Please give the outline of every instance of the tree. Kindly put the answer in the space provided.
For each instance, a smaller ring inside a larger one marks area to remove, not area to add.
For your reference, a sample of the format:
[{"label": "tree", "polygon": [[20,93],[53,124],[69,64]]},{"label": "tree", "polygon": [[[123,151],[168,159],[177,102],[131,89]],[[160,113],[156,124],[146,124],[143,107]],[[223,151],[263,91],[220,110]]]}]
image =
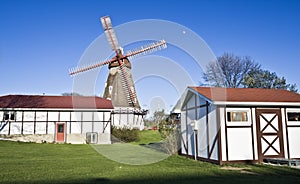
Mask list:
[{"label": "tree", "polygon": [[259,88],[278,89],[284,89],[289,90],[295,92],[297,92],[296,84],[287,84],[286,79],[283,77],[279,77],[275,72],[271,72],[267,70],[257,69],[258,70],[252,69],[245,78],[243,82],[243,85],[248,88]]},{"label": "tree", "polygon": [[207,65],[207,70],[204,74],[204,78],[206,82],[208,82],[212,85],[218,87],[229,87],[233,88],[242,87],[243,82],[245,77],[246,77],[248,72],[252,69],[259,69],[260,65],[254,62],[250,57],[246,56],[245,57],[235,56],[233,54],[225,53],[223,55],[217,58],[217,61],[210,62],[208,66]]},{"label": "tree", "polygon": [[212,62],[211,61],[207,67],[207,71],[204,74],[203,78],[211,85],[217,87],[225,87],[236,88],[240,87],[249,88],[261,88],[284,89],[289,90],[295,92],[297,92],[296,84],[288,84],[285,78],[277,76],[275,72],[271,72],[267,70],[263,70],[259,64],[253,61],[250,57],[246,56],[245,57],[235,56],[231,54],[226,53],[221,56],[217,58],[217,61]]},{"label": "tree", "polygon": [[153,115],[153,120],[157,125],[161,123],[163,121],[165,121],[166,117],[166,115],[164,111],[164,109],[160,111],[155,111]]},{"label": "tree", "polygon": [[159,111],[155,111],[151,119],[154,122],[158,125],[158,129],[161,136],[164,140],[160,143],[160,147],[165,153],[170,154],[176,154],[180,147],[180,133],[178,124],[174,123],[176,122],[168,115],[166,115],[164,110],[157,110]]}]

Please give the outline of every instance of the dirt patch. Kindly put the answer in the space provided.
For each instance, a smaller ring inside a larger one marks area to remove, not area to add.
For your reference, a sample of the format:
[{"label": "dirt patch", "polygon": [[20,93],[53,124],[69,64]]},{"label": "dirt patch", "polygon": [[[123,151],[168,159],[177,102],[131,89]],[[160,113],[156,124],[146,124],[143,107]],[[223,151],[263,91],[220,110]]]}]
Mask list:
[{"label": "dirt patch", "polygon": [[234,167],[230,166],[225,166],[220,168],[224,170],[236,171],[240,171],[240,173],[248,174],[259,175],[259,174],[248,170],[247,168]]}]

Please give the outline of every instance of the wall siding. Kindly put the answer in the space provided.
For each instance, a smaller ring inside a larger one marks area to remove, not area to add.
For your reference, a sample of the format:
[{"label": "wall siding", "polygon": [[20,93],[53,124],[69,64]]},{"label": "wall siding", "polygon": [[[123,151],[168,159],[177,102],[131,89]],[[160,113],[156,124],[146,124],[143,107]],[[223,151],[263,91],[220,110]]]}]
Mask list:
[{"label": "wall siding", "polygon": [[[300,148],[299,144],[300,136],[300,121],[288,121],[286,117],[286,130],[287,128],[286,134],[286,138],[288,151],[289,155],[288,153],[289,158],[300,158]],[[290,112],[299,112],[300,114],[300,109],[298,108],[287,108],[285,114],[287,117],[287,113]]]},{"label": "wall siding", "polygon": [[[186,154],[194,157],[196,153],[197,158],[201,159],[212,160],[218,160],[219,156],[219,147],[218,136],[219,126],[217,120],[217,109],[213,105],[209,105],[208,102],[203,99],[197,95],[190,94],[185,106],[182,107],[181,112],[181,122],[182,142],[181,147],[182,145],[182,154]],[[195,142],[195,134],[192,123],[197,127],[197,139]],[[185,149],[189,150],[186,153]],[[194,144],[197,143],[197,145]]]},{"label": "wall siding", "polygon": [[72,136],[68,138],[68,134],[82,134],[83,137],[87,132],[110,133],[110,111],[80,111],[56,110],[43,110],[39,109],[35,110],[18,110],[10,109],[9,112],[15,112],[16,116],[15,120],[12,120],[6,124],[3,116],[4,112],[9,110],[0,110],[0,118],[1,122],[0,131],[0,135],[51,135],[55,135],[55,124],[59,122],[66,123],[66,128],[67,140],[71,141]]}]

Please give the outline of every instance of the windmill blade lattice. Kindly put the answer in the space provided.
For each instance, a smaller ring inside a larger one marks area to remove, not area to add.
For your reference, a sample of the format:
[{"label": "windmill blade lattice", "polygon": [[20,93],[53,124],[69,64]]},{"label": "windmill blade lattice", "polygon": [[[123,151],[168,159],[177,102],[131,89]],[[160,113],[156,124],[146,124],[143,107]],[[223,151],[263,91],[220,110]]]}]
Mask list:
[{"label": "windmill blade lattice", "polygon": [[108,41],[112,49],[113,50],[117,52],[120,47],[119,47],[116,35],[115,36],[114,28],[113,30],[111,20],[109,16],[105,16],[100,19],[101,22],[105,33]]},{"label": "windmill blade lattice", "polygon": [[[134,107],[139,107],[134,87],[134,85],[130,70],[131,66],[129,60],[137,57],[143,55],[148,54],[154,52],[158,50],[165,49],[167,46],[165,41],[163,40],[143,46],[143,47],[129,51],[124,55],[123,54],[120,47],[109,16],[105,16],[100,19],[102,24],[106,37],[112,50],[115,52],[116,56],[110,60],[99,62],[85,66],[80,66],[69,70],[69,75],[73,76],[81,73],[89,71],[108,64],[111,71],[113,71],[113,68],[117,66],[121,84],[124,92],[126,93],[126,97],[120,97],[123,95],[118,94],[113,96],[116,98],[120,98],[124,100],[112,99],[118,105],[124,106],[122,101],[128,102],[127,106]],[[113,83],[110,79],[115,80],[115,76],[117,75],[113,72],[109,73],[108,80],[111,84],[105,87],[104,97],[109,99],[113,97],[110,87],[115,88],[111,85],[117,85],[115,89],[118,89],[118,84]],[[110,93],[107,97],[107,90]],[[126,62],[128,64],[123,64]]]},{"label": "windmill blade lattice", "polygon": [[[158,42],[146,45],[138,49],[133,49],[132,51],[128,51],[125,56],[120,57],[120,60],[125,59],[123,58],[133,59],[140,56],[148,54],[167,48],[167,44],[166,44],[165,40],[160,40]],[[109,60],[100,62],[88,65],[89,66],[80,66],[69,70],[69,75],[73,76],[74,75],[91,70],[95,69],[104,65],[106,65],[117,61],[117,59],[111,59]]]}]

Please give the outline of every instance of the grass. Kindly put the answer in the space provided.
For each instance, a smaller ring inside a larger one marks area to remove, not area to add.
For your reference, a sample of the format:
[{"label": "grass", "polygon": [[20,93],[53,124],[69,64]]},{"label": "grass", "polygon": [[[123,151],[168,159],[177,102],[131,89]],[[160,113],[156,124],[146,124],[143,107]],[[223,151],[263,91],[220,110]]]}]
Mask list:
[{"label": "grass", "polygon": [[132,144],[139,145],[143,144],[146,145],[152,143],[156,143],[161,141],[162,139],[162,138],[159,132],[158,131],[148,130],[144,130],[139,132],[139,136],[140,140],[136,142],[132,142]]},{"label": "grass", "polygon": [[[147,184],[159,184],[172,183],[176,184],[209,183],[254,183],[258,184],[263,183],[299,183],[300,179],[300,170],[281,166],[259,165],[236,165],[222,166],[196,161],[180,156],[172,156],[156,163],[145,165],[128,165],[113,161],[104,156],[91,146],[87,145],[53,144],[40,144],[0,141],[0,184],[15,183],[15,184],[48,183],[63,183],[86,184],[98,183],[111,184],[119,183],[122,184],[140,183]],[[120,144],[114,145],[106,145],[97,149],[110,149],[111,153],[122,156],[127,154],[122,150],[129,149],[126,145]],[[137,156],[139,151],[132,149],[131,152]],[[153,155],[147,155],[147,151],[143,156],[146,158]],[[127,155],[127,159],[132,159],[133,155]],[[147,142],[142,140],[143,144]],[[154,132],[146,132],[151,134]]]}]

